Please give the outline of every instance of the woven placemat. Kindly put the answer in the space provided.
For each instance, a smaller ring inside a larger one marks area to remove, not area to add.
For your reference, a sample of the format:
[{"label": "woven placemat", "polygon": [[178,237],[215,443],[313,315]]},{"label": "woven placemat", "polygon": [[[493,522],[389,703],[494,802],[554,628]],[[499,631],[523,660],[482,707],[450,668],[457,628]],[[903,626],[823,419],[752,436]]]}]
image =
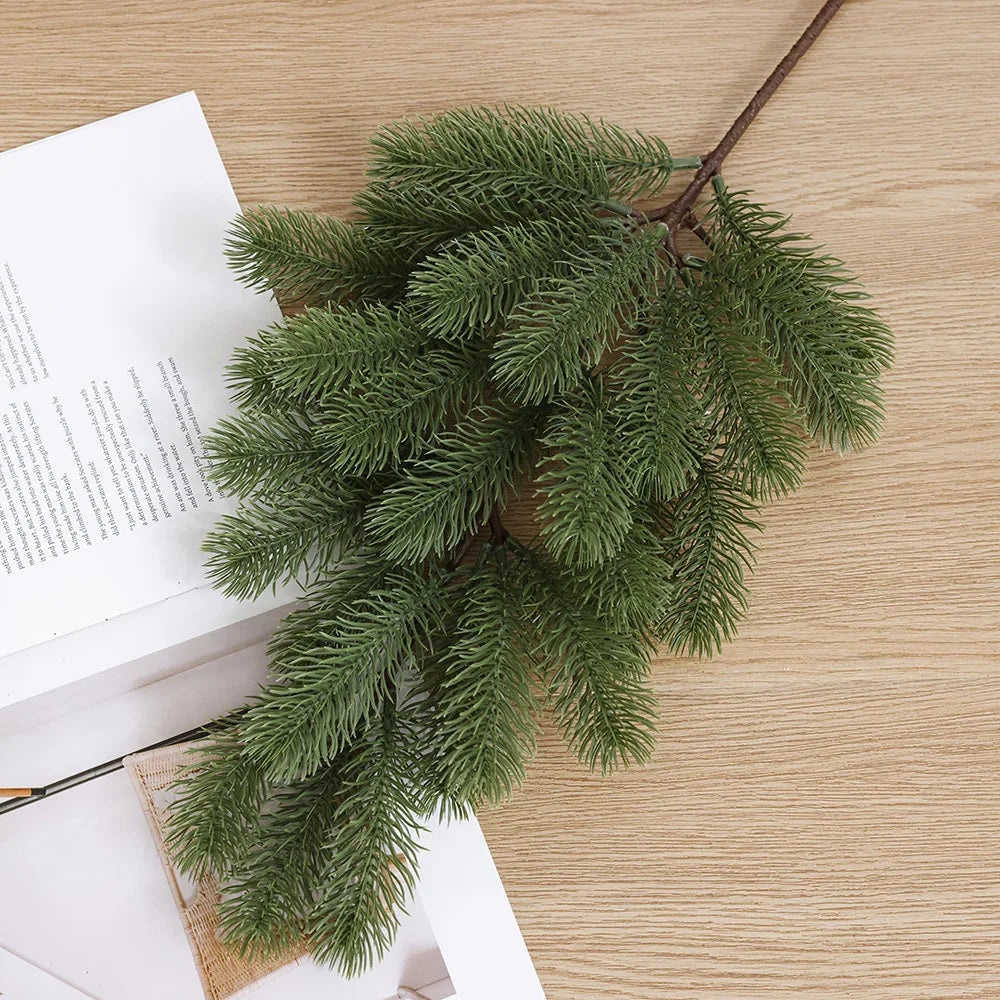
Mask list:
[{"label": "woven placemat", "polygon": [[164,842],[163,829],[167,809],[173,798],[170,789],[182,765],[190,761],[184,755],[192,743],[185,743],[133,755],[124,759],[124,767],[130,776],[153,837],[186,933],[207,1000],[226,1000],[241,994],[265,978],[295,963],[305,955],[307,950],[304,944],[293,947],[286,954],[271,960],[244,960],[222,944],[218,936],[217,905],[220,899],[219,885],[214,879],[207,879],[196,885],[179,874],[173,866]]}]

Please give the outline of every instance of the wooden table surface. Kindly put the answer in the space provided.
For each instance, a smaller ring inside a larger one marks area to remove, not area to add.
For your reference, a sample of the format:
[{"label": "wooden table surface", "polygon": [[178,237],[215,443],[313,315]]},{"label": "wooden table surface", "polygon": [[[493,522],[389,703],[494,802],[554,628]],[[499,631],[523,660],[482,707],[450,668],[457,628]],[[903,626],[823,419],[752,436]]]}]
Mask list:
[{"label": "wooden table surface", "polygon": [[[794,217],[863,275],[898,339],[898,362],[888,381],[888,425],[877,448],[846,458],[814,453],[803,490],[768,510],[748,621],[726,653],[709,663],[662,657],[654,669],[663,725],[655,760],[646,770],[604,780],[582,773],[549,733],[523,793],[483,824],[550,998],[955,998],[1000,996],[1000,679],[996,645],[1000,579],[1000,335],[1000,4],[995,0],[850,0],[727,161],[727,179]],[[0,149],[192,88],[197,90],[242,203],[271,202],[342,213],[362,179],[366,136],[384,120],[467,103],[524,102],[585,111],[662,134],[680,156],[708,150],[811,17],[820,0],[578,0],[560,3],[537,0],[195,0],[0,2]]]}]

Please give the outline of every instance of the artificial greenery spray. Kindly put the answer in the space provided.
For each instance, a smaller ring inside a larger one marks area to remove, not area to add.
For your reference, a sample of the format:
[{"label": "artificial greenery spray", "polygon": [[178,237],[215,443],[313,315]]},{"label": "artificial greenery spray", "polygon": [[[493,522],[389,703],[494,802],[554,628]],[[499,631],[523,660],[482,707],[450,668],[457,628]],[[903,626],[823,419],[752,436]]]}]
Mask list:
[{"label": "artificial greenery spray", "polygon": [[[508,798],[522,780],[545,711],[585,766],[607,772],[648,759],[657,723],[647,675],[654,650],[707,656],[732,636],[743,611],[760,505],[797,487],[809,438],[844,453],[876,438],[882,411],[879,378],[891,363],[891,336],[842,265],[721,178],[720,164],[777,86],[842,4],[830,0],[714,150],[704,158],[673,158],[662,140],[580,116],[520,107],[462,109],[385,127],[372,139],[373,163],[353,221],[260,208],[235,223],[229,252],[244,281],[302,307],[239,350],[228,373],[239,412],[206,439],[217,485],[243,502],[207,539],[211,577],[227,593],[248,599],[289,578],[305,586],[305,602],[280,625],[270,646],[271,682],[248,708],[226,720],[192,758],[170,826],[176,863],[193,876],[215,875],[223,882],[222,933],[244,953],[273,953],[305,932],[316,959],[357,975],[389,946],[417,877],[422,817],[461,814]],[[507,504],[525,490],[537,495],[535,537],[515,538],[502,523]],[[675,170],[695,171],[680,196],[656,210],[636,208],[664,191]]]}]

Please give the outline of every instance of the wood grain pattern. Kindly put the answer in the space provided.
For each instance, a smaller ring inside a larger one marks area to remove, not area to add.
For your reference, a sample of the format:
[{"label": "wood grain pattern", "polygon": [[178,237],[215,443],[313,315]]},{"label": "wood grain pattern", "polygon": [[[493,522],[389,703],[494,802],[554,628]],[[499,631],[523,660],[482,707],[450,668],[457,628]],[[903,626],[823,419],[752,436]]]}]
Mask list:
[{"label": "wood grain pattern", "polygon": [[[579,772],[549,734],[523,794],[483,822],[550,998],[963,998],[1000,996],[1000,689],[996,637],[1000,582],[1000,340],[996,322],[1000,269],[1000,5],[994,0],[851,0],[767,108],[726,165],[729,182],[794,215],[864,276],[898,337],[898,363],[889,380],[889,421],[879,446],[846,459],[816,453],[803,489],[768,512],[749,618],[738,641],[712,663],[660,659],[654,674],[662,705],[662,735],[652,767],[605,781]],[[515,101],[584,110],[663,134],[680,156],[709,149],[815,11],[820,0],[577,0],[560,4],[529,0],[238,0],[67,0],[29,4],[0,1],[0,149],[187,89],[197,89],[240,198],[342,212],[362,178],[366,135],[383,120],[464,103]]]}]

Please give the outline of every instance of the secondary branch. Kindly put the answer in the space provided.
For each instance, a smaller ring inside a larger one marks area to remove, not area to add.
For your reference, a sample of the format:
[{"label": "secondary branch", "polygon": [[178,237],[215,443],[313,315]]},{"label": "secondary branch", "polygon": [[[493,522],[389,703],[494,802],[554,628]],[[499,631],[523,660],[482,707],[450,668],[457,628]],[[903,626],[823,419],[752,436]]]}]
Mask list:
[{"label": "secondary branch", "polygon": [[827,0],[809,25],[753,97],[719,143],[703,161],[702,165],[680,196],[671,203],[645,214],[645,219],[652,222],[661,221],[673,232],[686,220],[700,193],[711,177],[718,173],[723,161],[791,70],[820,34],[846,0]]}]

